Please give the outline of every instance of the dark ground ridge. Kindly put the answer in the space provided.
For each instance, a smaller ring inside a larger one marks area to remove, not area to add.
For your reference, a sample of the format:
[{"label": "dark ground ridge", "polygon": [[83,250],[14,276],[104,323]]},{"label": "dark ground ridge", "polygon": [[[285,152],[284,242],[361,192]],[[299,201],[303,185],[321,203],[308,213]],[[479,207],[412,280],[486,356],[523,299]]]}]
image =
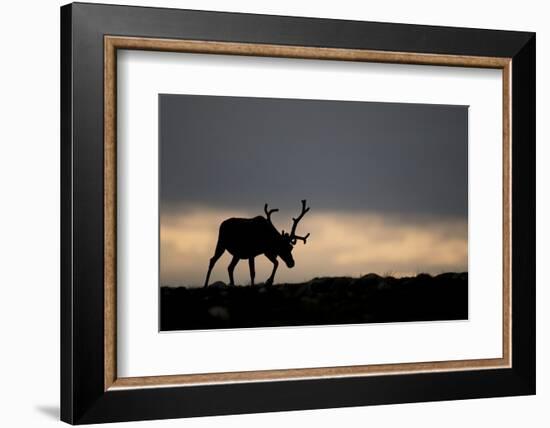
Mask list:
[{"label": "dark ground ridge", "polygon": [[468,273],[444,273],[434,276],[422,274],[412,277],[395,278],[390,276],[384,277],[374,274],[369,274],[358,278],[344,277],[324,277],[297,284],[278,284],[271,286],[260,284],[253,286],[228,286],[221,282],[215,283],[206,288],[160,287],[160,331],[295,326],[424,321],[463,320],[468,319]]}]

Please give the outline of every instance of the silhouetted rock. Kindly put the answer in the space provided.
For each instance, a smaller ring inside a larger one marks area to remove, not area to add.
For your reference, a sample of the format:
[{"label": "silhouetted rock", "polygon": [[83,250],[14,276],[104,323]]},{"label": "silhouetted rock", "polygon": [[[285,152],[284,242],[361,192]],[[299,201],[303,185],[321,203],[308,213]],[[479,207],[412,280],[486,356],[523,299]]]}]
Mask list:
[{"label": "silhouetted rock", "polygon": [[221,281],[217,281],[208,286],[216,289],[225,288],[227,285],[223,282]]},{"label": "silhouetted rock", "polygon": [[315,278],[305,283],[249,286],[228,286],[221,282],[217,282],[205,288],[161,287],[161,330],[175,330],[258,327],[334,324],[418,321],[468,319],[468,273],[446,273],[435,276],[424,274],[404,278],[384,277],[374,274],[365,275],[359,278],[341,277],[329,277]]},{"label": "silhouetted rock", "polygon": [[364,286],[377,286],[382,281],[382,277],[376,274],[372,273],[370,273],[359,278],[356,282],[358,284]]}]

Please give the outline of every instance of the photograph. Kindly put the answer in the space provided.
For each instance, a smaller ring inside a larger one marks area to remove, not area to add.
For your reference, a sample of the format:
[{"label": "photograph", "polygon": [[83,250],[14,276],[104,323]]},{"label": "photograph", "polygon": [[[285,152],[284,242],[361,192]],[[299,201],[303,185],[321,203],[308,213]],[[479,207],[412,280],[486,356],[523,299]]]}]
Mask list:
[{"label": "photograph", "polygon": [[[246,417],[250,426],[327,425],[368,420],[392,426],[419,420],[424,428],[450,419],[460,426],[475,425],[483,413],[507,428],[544,414],[538,385],[549,373],[536,365],[541,311],[537,313],[538,253],[545,202],[538,204],[537,83],[537,48],[546,35],[542,15],[525,6],[496,7],[447,9],[419,4],[411,8],[379,3],[353,7],[331,6],[236,4],[196,5],[72,3],[53,8],[42,5],[7,24],[32,22],[39,32],[10,30],[23,40],[6,46],[26,54],[13,56],[13,109],[25,111],[5,146],[22,152],[22,162],[6,157],[15,168],[5,183],[23,183],[9,212],[25,222],[4,221],[15,238],[8,252],[24,256],[11,275],[15,285],[25,281],[40,293],[29,300],[29,287],[11,287],[22,295],[7,299],[6,321],[21,320],[13,330],[15,358],[35,354],[42,342],[58,346],[30,367],[32,379],[40,379],[29,399],[17,369],[7,387],[28,398],[12,406],[9,425],[41,426],[47,424],[165,423],[178,418],[241,426]],[[46,244],[32,259],[26,237],[42,235]],[[50,198],[56,227],[35,213]],[[53,46],[28,52],[35,33]],[[31,303],[34,317],[22,317],[16,302]],[[23,72],[52,62],[36,80]],[[33,94],[33,103],[21,102],[21,86]],[[21,340],[39,328],[40,340]],[[46,285],[58,281],[60,290],[52,293]],[[59,133],[58,150],[44,143],[55,139]],[[39,102],[35,116],[26,108]]]},{"label": "photograph", "polygon": [[468,105],[452,105],[171,94],[159,94],[159,331],[169,331],[457,320],[468,320]]}]

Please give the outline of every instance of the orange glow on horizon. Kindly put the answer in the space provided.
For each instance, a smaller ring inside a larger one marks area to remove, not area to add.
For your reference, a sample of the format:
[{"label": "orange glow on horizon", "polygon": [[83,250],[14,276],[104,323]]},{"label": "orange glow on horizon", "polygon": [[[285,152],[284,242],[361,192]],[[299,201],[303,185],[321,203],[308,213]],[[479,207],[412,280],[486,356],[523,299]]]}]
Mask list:
[{"label": "orange glow on horizon", "polygon": [[[298,241],[293,253],[297,265],[290,270],[281,262],[274,282],[302,282],[320,276],[359,276],[372,272],[382,275],[405,276],[424,272],[434,274],[450,271],[468,271],[467,220],[401,218],[371,213],[315,212],[311,210],[299,225],[299,233],[312,233],[306,245]],[[161,285],[199,286],[203,283],[209,260],[215,248],[219,224],[229,217],[251,217],[262,214],[198,208],[190,210],[161,214],[160,235],[160,271]],[[210,282],[221,281],[228,283],[227,268],[231,257],[226,251],[213,270]],[[262,282],[270,275],[272,264],[264,257],[259,255],[256,259],[256,282]],[[235,271],[236,284],[248,284],[250,280],[246,261],[240,261]],[[292,214],[282,211],[272,217],[277,230],[289,229]]]}]

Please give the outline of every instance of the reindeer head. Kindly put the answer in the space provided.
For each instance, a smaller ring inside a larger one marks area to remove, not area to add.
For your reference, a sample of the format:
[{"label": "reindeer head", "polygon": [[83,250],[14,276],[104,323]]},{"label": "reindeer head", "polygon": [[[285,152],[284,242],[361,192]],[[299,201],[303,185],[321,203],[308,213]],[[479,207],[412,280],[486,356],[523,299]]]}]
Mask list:
[{"label": "reindeer head", "polygon": [[[292,249],[299,239],[306,244],[307,239],[310,235],[310,233],[303,237],[296,235],[296,231],[298,224],[303,217],[310,209],[308,206],[306,209],[306,200],[302,200],[302,209],[300,215],[296,218],[292,218],[293,222],[290,234],[285,232],[284,229],[280,234],[280,238],[277,243],[276,253],[284,261],[288,268],[294,267],[295,263],[292,254]],[[268,204],[265,204],[264,209],[267,219],[272,225],[271,218],[271,214],[278,211],[278,209],[274,209],[268,210]]]}]

